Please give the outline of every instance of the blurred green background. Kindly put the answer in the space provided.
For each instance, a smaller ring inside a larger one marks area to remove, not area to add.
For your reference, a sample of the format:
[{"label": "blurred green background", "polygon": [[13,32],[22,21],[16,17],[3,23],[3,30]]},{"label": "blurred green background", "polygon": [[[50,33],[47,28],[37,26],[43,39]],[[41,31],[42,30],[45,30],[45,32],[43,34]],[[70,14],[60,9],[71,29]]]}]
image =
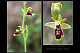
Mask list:
[{"label": "blurred green background", "polygon": [[60,13],[62,17],[62,19],[66,18],[67,20],[64,22],[68,24],[72,27],[71,29],[68,29],[64,30],[66,29],[63,30],[64,34],[64,38],[63,36],[60,42],[61,45],[73,45],[73,3],[72,1],[43,1],[43,45],[56,45],[56,42],[54,34],[54,29],[53,29],[49,27],[45,26],[45,23],[52,22],[54,21],[50,18],[52,17],[51,12],[51,7],[52,3],[59,2],[63,3],[62,4],[62,8],[60,12]]},{"label": "blurred green background", "polygon": [[[19,28],[16,26],[21,26],[22,24],[22,16],[23,18],[21,8],[25,7],[24,6],[23,2],[21,1],[7,1],[7,52],[24,52],[24,43],[23,36],[22,35],[18,36],[13,36],[14,32],[16,32],[16,28],[17,29]],[[26,1],[27,3],[26,2],[26,7],[32,7],[32,13],[33,13],[37,14],[33,17],[31,18],[26,18],[25,22],[25,26],[27,23],[28,27],[28,32],[27,47],[27,51],[30,52],[41,52],[41,1]]]}]

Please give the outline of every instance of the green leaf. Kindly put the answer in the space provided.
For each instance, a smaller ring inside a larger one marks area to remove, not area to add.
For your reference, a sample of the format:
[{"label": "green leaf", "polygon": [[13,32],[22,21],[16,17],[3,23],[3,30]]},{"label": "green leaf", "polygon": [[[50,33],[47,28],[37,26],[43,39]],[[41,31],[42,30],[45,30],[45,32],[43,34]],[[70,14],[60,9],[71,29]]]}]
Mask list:
[{"label": "green leaf", "polygon": [[59,13],[58,20],[59,21],[63,20],[62,19],[61,15]]},{"label": "green leaf", "polygon": [[28,36],[28,26],[26,24],[26,39]]},{"label": "green leaf", "polygon": [[55,26],[55,22],[49,22],[44,25],[50,27],[54,29],[57,28]]},{"label": "green leaf", "polygon": [[67,29],[71,28],[71,26],[65,23],[62,23],[61,25],[61,29]]},{"label": "green leaf", "polygon": [[24,14],[26,14],[26,11],[23,9],[21,9]]}]

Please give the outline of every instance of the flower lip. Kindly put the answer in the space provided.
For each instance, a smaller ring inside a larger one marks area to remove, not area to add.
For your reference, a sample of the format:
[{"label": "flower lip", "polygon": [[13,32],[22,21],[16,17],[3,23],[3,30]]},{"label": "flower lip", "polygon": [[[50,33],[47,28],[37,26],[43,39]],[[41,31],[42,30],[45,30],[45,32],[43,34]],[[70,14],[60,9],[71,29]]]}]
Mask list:
[{"label": "flower lip", "polygon": [[56,25],[56,29],[61,29],[60,23],[59,25]]},{"label": "flower lip", "polygon": [[32,17],[32,14],[29,10],[26,15],[31,15]]},{"label": "flower lip", "polygon": [[55,26],[59,28],[61,26],[59,25],[61,24]]},{"label": "flower lip", "polygon": [[13,34],[17,34],[15,35],[20,34],[21,34],[21,31],[18,31]]}]

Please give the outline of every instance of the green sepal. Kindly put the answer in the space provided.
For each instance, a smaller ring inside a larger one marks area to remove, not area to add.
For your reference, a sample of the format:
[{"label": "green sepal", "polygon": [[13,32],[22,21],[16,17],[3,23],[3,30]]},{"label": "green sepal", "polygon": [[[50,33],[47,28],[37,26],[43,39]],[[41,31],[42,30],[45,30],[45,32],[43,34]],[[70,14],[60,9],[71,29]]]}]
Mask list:
[{"label": "green sepal", "polygon": [[62,23],[61,25],[61,29],[70,29],[71,27],[71,26],[65,23]]},{"label": "green sepal", "polygon": [[57,28],[55,26],[55,22],[49,22],[44,25],[54,29]]},{"label": "green sepal", "polygon": [[70,29],[71,27],[71,26],[65,23],[59,24],[61,23],[60,22],[61,21],[57,21],[53,22],[49,22],[44,25],[54,29],[57,27],[55,26],[60,24],[60,25],[61,25],[61,29]]}]

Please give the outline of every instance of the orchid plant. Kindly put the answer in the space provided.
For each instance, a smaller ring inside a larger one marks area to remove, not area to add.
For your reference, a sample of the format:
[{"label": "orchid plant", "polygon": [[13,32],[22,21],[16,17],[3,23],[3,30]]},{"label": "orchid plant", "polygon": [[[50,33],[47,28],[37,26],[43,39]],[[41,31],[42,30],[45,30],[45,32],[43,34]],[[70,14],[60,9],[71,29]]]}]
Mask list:
[{"label": "orchid plant", "polygon": [[[60,2],[56,3],[52,3],[51,9],[51,13],[53,17],[50,18],[55,22],[51,22],[45,23],[45,26],[47,26],[54,29],[54,36],[56,36],[55,41],[56,39],[58,45],[59,44],[61,43],[59,42],[64,35],[62,28],[63,29],[70,29],[72,27],[68,24],[62,22],[65,22],[67,19],[66,18],[62,19],[62,17],[59,13],[61,8],[62,8],[62,4]],[[58,20],[55,19],[58,17]]]},{"label": "orchid plant", "polygon": [[[24,9],[21,9],[23,13],[23,21],[22,26],[17,26],[21,29],[18,30],[17,28],[16,31],[13,35],[16,36],[20,36],[20,34],[22,34],[24,39],[24,47],[26,53],[27,51],[26,47],[26,43],[28,36],[28,28],[27,24],[25,28],[24,24],[26,17],[32,18],[35,14],[34,13],[30,13],[32,12],[32,8],[30,7],[26,8],[26,2],[22,2],[24,3]],[[26,33],[25,34],[25,32],[26,32]]]}]

